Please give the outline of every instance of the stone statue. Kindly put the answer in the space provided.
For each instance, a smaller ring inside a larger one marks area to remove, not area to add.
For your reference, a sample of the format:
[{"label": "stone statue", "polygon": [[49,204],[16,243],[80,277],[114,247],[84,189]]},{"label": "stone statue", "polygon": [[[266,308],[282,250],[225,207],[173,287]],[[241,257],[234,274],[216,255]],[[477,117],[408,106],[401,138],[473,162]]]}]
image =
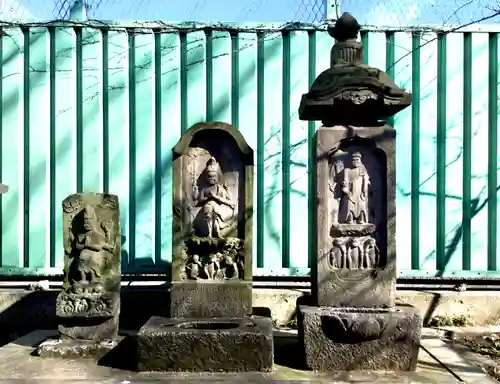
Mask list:
[{"label": "stone statue", "polygon": [[104,289],[100,281],[101,271],[106,261],[106,256],[102,251],[113,252],[115,245],[110,237],[112,222],[110,220],[99,222],[94,209],[92,205],[87,205],[73,220],[72,227],[69,233],[69,246],[64,250],[69,258],[73,260],[70,267],[69,281],[73,292],[78,293],[87,290],[90,292],[99,292]]},{"label": "stone statue", "polygon": [[345,196],[345,201],[347,206],[345,222],[348,224],[358,223],[356,224],[364,224],[368,223],[368,191],[370,184],[369,176],[367,171],[361,160],[361,155],[358,151],[352,154],[352,168],[346,168],[344,171],[344,178],[342,188],[342,190]]},{"label": "stone statue", "polygon": [[231,197],[228,189],[226,185],[222,185],[219,181],[220,175],[220,168],[215,158],[211,157],[207,162],[204,172],[206,181],[206,185],[200,191],[197,182],[193,188],[193,199],[197,207],[201,207],[203,218],[203,226],[198,225],[194,230],[200,234],[204,234],[208,237],[222,238],[221,231],[229,225],[226,221],[221,206],[227,206],[233,210],[233,214],[236,207],[235,203],[231,201]]},{"label": "stone statue", "polygon": [[299,116],[301,120],[321,120],[325,126],[330,126],[347,121],[351,124],[361,119],[368,119],[375,122],[385,119],[410,105],[411,101],[411,95],[397,85],[385,72],[364,64],[364,58],[363,45],[357,41],[357,36],[360,30],[360,26],[356,19],[348,13],[343,13],[334,26],[328,28],[328,32],[336,41],[330,53],[331,67],[320,74],[313,83],[309,92],[303,95],[299,109]]},{"label": "stone statue", "polygon": [[[61,338],[74,341],[77,345],[79,341],[90,342],[98,350],[94,343],[105,340],[112,340],[117,336],[120,307],[121,275],[120,261],[121,257],[121,246],[119,201],[116,195],[87,192],[69,195],[62,203],[63,213],[64,275],[63,290],[58,296],[56,302],[56,316],[60,319],[59,330]],[[69,346],[75,350],[75,344]]]}]

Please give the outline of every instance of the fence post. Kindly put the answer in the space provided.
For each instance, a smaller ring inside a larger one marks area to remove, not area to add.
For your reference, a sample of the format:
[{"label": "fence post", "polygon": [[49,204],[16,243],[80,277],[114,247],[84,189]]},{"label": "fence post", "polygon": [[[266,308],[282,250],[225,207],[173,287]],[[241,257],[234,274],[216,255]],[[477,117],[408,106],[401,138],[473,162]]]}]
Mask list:
[{"label": "fence post", "polygon": [[326,9],[325,12],[325,20],[335,20],[339,18],[341,13],[340,6],[340,1],[342,0],[324,0]]},{"label": "fence post", "polygon": [[86,21],[87,19],[87,5],[85,1],[83,0],[75,0],[72,5],[70,9],[70,17],[69,15],[70,20],[77,21]]}]

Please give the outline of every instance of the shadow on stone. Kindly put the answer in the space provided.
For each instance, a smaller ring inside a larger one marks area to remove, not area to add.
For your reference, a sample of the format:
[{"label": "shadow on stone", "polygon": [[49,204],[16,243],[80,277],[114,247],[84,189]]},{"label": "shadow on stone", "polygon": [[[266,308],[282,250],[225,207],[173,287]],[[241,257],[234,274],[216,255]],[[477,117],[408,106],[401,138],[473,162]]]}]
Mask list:
[{"label": "shadow on stone", "polygon": [[118,369],[129,371],[137,371],[137,339],[135,335],[127,335],[109,352],[104,356],[98,360],[98,365]]},{"label": "shadow on stone", "polygon": [[306,367],[303,351],[300,347],[299,341],[296,337],[284,336],[274,336],[274,363],[278,365],[294,369],[303,370],[308,370],[307,365]]},{"label": "shadow on stone", "polygon": [[252,314],[255,316],[260,316],[265,317],[272,318],[271,309],[267,307],[253,307],[252,310]]}]

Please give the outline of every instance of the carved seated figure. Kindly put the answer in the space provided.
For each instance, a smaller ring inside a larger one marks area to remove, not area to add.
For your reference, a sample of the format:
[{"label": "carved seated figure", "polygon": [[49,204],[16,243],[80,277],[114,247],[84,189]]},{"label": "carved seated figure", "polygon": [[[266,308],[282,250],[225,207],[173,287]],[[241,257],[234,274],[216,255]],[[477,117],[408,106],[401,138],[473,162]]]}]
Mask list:
[{"label": "carved seated figure", "polygon": [[70,246],[65,250],[69,257],[73,259],[70,268],[70,273],[69,280],[71,285],[70,289],[75,293],[89,292],[90,293],[97,293],[103,291],[103,287],[100,281],[101,271],[105,264],[106,260],[106,252],[113,253],[114,245],[110,243],[110,222],[101,222],[100,224],[93,207],[89,205],[84,208],[73,220],[72,230],[70,233]]},{"label": "carved seated figure", "polygon": [[235,203],[231,201],[231,197],[227,187],[219,183],[220,170],[219,166],[215,158],[211,157],[207,163],[204,171],[206,184],[200,191],[197,185],[194,186],[193,196],[196,206],[201,208],[203,219],[203,223],[195,226],[195,231],[198,235],[217,238],[223,238],[221,231],[231,224],[225,221],[228,219],[224,216],[223,207],[225,206],[230,208],[234,211],[236,207]]}]

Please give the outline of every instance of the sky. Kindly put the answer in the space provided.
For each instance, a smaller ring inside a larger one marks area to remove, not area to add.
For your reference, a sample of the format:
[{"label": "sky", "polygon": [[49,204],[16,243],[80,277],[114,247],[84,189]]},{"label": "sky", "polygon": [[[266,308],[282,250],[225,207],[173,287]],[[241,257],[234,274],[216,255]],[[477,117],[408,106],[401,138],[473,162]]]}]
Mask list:
[{"label": "sky", "polygon": [[[173,22],[186,21],[215,22],[285,22],[290,21],[317,22],[323,19],[325,11],[324,0],[119,0],[86,0],[90,6],[89,17],[93,19],[130,21],[135,20],[160,20]],[[438,25],[463,24],[483,18],[493,13],[495,9],[500,9],[500,0],[340,0],[340,11],[347,11],[355,15],[362,24],[393,26],[413,24],[431,24]],[[0,16],[2,20],[21,19],[53,20],[58,17],[57,7],[67,9],[71,0],[1,0]],[[485,23],[499,23],[500,17],[485,21]]]}]

